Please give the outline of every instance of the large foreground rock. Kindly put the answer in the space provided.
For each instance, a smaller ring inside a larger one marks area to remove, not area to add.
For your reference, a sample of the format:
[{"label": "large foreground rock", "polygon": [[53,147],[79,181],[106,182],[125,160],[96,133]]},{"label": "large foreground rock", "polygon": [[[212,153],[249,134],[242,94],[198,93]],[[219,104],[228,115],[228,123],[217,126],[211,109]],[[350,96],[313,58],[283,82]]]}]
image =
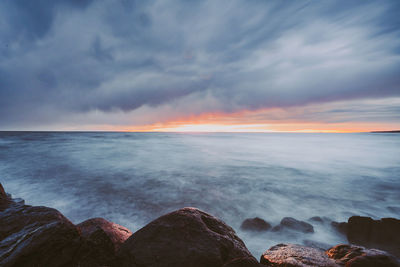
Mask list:
[{"label": "large foreground rock", "polygon": [[380,220],[374,220],[369,217],[353,216],[349,218],[347,225],[347,237],[349,242],[355,244],[365,246],[371,248],[376,248],[384,250],[390,252],[400,258],[400,220],[392,218],[384,218]]},{"label": "large foreground rock", "polygon": [[336,260],[340,265],[344,265],[348,267],[399,267],[400,265],[397,259],[391,255],[383,251],[375,249],[367,249],[363,247],[351,245],[341,244],[343,245],[338,245],[326,251],[326,254],[331,258]]},{"label": "large foreground rock", "polygon": [[81,241],[79,233],[76,227],[57,210],[45,207],[35,207],[24,205],[13,204],[0,212],[0,266],[6,267],[43,266],[73,266],[75,256],[80,247]]},{"label": "large foreground rock", "polygon": [[197,267],[209,266],[207,267],[232,266],[244,266],[248,263],[250,267],[257,263],[255,259],[247,249],[241,239],[238,238],[233,229],[220,220],[210,215],[195,208],[184,208],[160,217],[133,234],[122,246],[120,250],[119,261],[120,266],[144,266],[148,267],[163,266],[185,267],[187,266]]},{"label": "large foreground rock", "polygon": [[116,256],[116,252],[120,245],[130,236],[131,232],[126,228],[99,218],[92,219],[84,222],[77,226],[73,224],[57,210],[45,207],[36,207],[23,204],[23,201],[15,201],[6,194],[0,183],[0,266],[5,267],[78,267],[115,266]]}]

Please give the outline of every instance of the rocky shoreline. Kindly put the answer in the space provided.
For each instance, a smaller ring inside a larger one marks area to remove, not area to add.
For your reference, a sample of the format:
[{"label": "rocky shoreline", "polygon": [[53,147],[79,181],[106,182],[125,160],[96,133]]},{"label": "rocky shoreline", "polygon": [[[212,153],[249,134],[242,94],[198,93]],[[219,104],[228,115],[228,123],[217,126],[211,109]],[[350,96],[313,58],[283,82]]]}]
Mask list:
[{"label": "rocky shoreline", "polygon": [[[400,266],[400,220],[389,218],[374,220],[368,217],[353,216],[346,222],[329,222],[339,232],[347,236],[349,244],[340,244],[325,251],[317,246],[305,246],[293,244],[278,244],[265,251],[259,261],[251,254],[232,228],[219,219],[196,208],[183,208],[160,217],[133,233],[129,229],[101,218],[94,218],[75,225],[58,211],[51,208],[25,205],[22,199],[14,199],[6,193],[0,183],[0,266],[9,267],[54,267],[105,267],[184,266],[222,266],[226,267],[259,266]],[[312,224],[287,217],[276,226],[272,226],[261,218],[246,219],[241,227],[244,231],[299,231],[305,233],[314,232]],[[326,223],[326,218],[314,217],[309,220],[315,223]]]}]

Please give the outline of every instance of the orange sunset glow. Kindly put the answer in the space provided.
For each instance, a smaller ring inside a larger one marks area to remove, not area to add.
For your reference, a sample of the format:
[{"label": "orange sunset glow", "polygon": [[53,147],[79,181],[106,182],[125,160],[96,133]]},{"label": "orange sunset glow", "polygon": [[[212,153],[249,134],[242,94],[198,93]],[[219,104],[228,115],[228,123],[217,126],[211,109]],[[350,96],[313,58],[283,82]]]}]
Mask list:
[{"label": "orange sunset glow", "polygon": [[367,132],[379,130],[382,131],[388,131],[393,129],[400,128],[398,125],[389,123],[357,122],[328,123],[318,122],[313,122],[290,120],[275,121],[273,120],[261,123],[254,119],[253,115],[258,115],[263,112],[252,112],[247,111],[233,114],[212,113],[184,119],[169,121],[162,123],[156,123],[147,125],[127,127],[115,127],[108,130],[139,132],[250,132],[258,133],[269,132],[295,132],[314,133],[318,132],[323,133],[340,133],[363,132]]},{"label": "orange sunset glow", "polygon": [[232,125],[220,123],[215,123],[193,122],[188,121],[186,122],[171,122],[163,124],[158,123],[156,124],[137,127],[130,127],[114,128],[109,130],[114,130],[138,132],[250,132],[258,133],[269,132],[293,132],[316,133],[318,132],[323,133],[340,133],[363,132],[369,132],[378,129],[381,131],[388,131],[393,129],[393,126],[389,124],[354,123],[332,124],[305,123],[281,124],[236,124]]},{"label": "orange sunset glow", "polygon": [[[357,106],[360,113],[367,113],[367,109],[378,109],[383,103],[387,106],[397,106],[400,102],[400,98],[394,98],[394,100],[378,100],[348,101],[336,102],[329,104],[314,104],[301,107],[287,108],[272,108],[256,110],[245,110],[237,112],[228,113],[224,112],[211,112],[198,115],[184,116],[180,116],[176,118],[171,118],[163,122],[133,126],[113,126],[107,130],[142,132],[256,132],[296,132],[313,133],[317,132],[326,133],[346,133],[355,132],[388,131],[400,128],[399,123],[391,122],[359,121],[363,118],[350,112],[337,112],[338,109],[345,110]],[[326,116],[329,116],[329,121],[326,120]],[[321,114],[317,116],[314,114]]]}]

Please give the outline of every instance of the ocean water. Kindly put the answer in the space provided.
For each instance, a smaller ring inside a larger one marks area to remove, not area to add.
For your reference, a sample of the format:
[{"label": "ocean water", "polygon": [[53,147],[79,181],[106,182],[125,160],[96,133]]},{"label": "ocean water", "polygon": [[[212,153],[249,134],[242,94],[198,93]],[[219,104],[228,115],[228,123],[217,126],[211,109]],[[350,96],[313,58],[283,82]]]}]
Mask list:
[{"label": "ocean water", "polygon": [[151,133],[0,132],[0,181],[12,196],[25,199],[27,204],[55,207],[75,223],[94,217],[103,217],[136,231],[152,220],[168,212],[187,206],[197,207],[220,218],[233,227],[257,259],[270,246],[281,242],[304,243],[312,241],[331,245],[346,242],[345,238],[334,231],[329,224],[314,224],[315,234],[305,234],[290,232],[249,233],[239,228],[244,219],[258,216],[276,226],[283,217],[289,216],[305,221],[314,216],[324,216],[336,221],[345,221],[351,215],[364,215],[376,218],[385,217],[400,217],[400,134],[316,134],[294,133],[203,133],[199,134]]}]

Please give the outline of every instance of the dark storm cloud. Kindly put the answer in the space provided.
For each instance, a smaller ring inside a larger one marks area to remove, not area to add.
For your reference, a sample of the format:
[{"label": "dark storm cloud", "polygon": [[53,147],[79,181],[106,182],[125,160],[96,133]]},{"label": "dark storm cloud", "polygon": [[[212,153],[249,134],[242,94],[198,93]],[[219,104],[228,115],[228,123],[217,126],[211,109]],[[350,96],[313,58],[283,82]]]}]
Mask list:
[{"label": "dark storm cloud", "polygon": [[[51,1],[5,0],[0,3],[0,128],[31,123],[68,122],[67,115],[72,113],[84,115],[95,110],[111,113],[121,110],[125,112],[133,111],[144,106],[158,112],[157,107],[174,104],[181,113],[223,112],[274,107],[288,107],[350,99],[393,97],[400,95],[400,5],[398,1],[295,1],[291,2],[269,1],[73,1],[62,0]],[[197,97],[195,103],[187,103]]]},{"label": "dark storm cloud", "polygon": [[1,28],[9,33],[9,38],[24,38],[31,39],[42,38],[47,34],[51,27],[58,8],[60,7],[83,8],[90,4],[91,0],[38,0],[34,1],[26,0],[4,0],[2,3],[2,14],[6,19],[9,24],[10,28]]}]

